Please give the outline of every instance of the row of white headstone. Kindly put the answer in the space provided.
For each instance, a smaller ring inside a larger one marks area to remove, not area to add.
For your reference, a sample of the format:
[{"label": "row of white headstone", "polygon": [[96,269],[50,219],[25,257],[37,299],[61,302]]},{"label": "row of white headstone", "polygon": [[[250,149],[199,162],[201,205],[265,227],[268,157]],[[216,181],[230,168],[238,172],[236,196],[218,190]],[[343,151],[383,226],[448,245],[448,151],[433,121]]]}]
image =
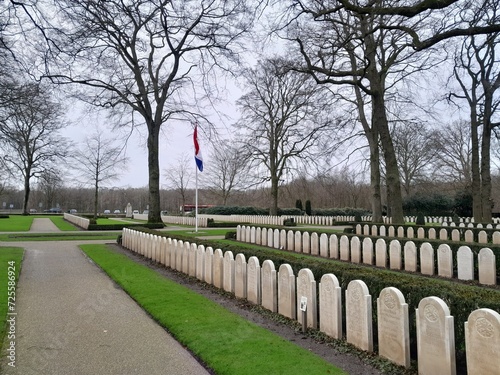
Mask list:
[{"label": "row of white headstone", "polygon": [[288,230],[256,227],[252,226],[237,226],[237,241],[252,243],[273,248],[320,256],[325,258],[338,259],[354,263],[359,263],[397,270],[404,270],[410,272],[417,272],[431,276],[436,274],[435,259],[437,255],[437,275],[448,278],[457,278],[461,280],[475,280],[474,263],[477,262],[478,273],[477,278],[480,284],[487,285],[496,285],[496,256],[490,248],[484,248],[480,250],[477,259],[469,246],[462,246],[458,249],[456,257],[457,269],[458,274],[454,275],[454,256],[450,246],[445,244],[440,245],[436,251],[429,242],[424,242],[417,252],[417,247],[413,241],[406,241],[403,247],[398,240],[392,240],[388,247],[385,240],[380,238],[374,243],[370,237],[365,237],[362,242],[357,236],[340,235],[340,239],[335,233],[330,235]]},{"label": "row of white headstone", "polygon": [[[358,235],[389,237],[428,239],[433,240],[437,239],[446,241],[449,240],[457,242],[462,241],[472,243],[488,244],[488,233],[482,229],[477,233],[477,241],[475,237],[474,231],[470,229],[453,229],[452,227],[438,228],[427,228],[427,231],[422,227],[413,228],[412,226],[405,227],[401,226],[391,226],[387,227],[383,225],[356,224],[355,230]],[[493,243],[500,245],[500,230],[492,232],[491,239]]]},{"label": "row of white headstone", "polygon": [[[319,285],[319,301],[317,301],[317,288],[313,273],[307,268],[300,270],[296,277],[290,265],[282,263],[277,273],[273,261],[265,260],[260,267],[260,260],[253,256],[246,260],[243,254],[234,255],[231,251],[214,250],[209,247],[144,233],[130,229],[124,229],[122,243],[124,247],[166,266],[192,276],[265,308],[302,323],[305,318],[307,326],[319,330],[336,339],[343,339],[342,323],[345,318],[346,325],[345,337],[348,342],[365,351],[373,351],[373,332],[372,299],[367,286],[362,280],[354,280],[349,283],[345,292],[345,317],[343,313],[342,298],[343,294],[337,278],[334,274],[322,275]],[[456,370],[453,316],[445,302],[439,298],[431,296],[421,300],[416,311],[418,362],[419,374],[455,374]],[[377,300],[378,343],[379,355],[407,368],[410,364],[410,339],[408,306],[403,295],[397,288],[388,287],[382,290]],[[465,324],[467,365],[469,374],[498,374],[500,367],[500,314],[490,309],[479,309],[472,312]]]}]

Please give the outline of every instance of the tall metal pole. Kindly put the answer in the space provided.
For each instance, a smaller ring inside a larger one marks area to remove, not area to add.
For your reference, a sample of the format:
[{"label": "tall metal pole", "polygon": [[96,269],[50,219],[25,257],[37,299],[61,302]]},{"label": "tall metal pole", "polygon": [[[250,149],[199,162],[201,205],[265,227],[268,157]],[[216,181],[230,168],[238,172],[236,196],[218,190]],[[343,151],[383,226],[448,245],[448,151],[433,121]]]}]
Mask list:
[{"label": "tall metal pole", "polygon": [[198,168],[199,167],[195,166],[196,172],[196,179],[195,198],[195,232],[198,232]]}]

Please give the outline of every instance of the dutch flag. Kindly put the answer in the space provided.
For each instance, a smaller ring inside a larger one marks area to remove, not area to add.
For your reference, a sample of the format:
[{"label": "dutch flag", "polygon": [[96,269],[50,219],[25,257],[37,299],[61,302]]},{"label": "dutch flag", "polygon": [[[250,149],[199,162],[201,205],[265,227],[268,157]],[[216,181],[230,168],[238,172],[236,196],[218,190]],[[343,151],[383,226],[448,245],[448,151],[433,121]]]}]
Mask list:
[{"label": "dutch flag", "polygon": [[201,173],[203,170],[203,160],[201,152],[198,141],[197,134],[197,125],[196,123],[194,130],[193,136],[195,151],[195,160],[197,167]]}]

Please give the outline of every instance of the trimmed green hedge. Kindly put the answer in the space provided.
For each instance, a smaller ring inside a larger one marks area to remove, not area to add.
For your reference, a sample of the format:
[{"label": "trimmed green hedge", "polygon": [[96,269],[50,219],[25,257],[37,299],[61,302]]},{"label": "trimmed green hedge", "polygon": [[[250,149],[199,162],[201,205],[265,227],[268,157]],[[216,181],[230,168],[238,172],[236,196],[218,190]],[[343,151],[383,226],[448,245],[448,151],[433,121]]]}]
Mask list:
[{"label": "trimmed green hedge", "polygon": [[166,226],[162,223],[156,223],[154,224],[148,223],[132,224],[126,223],[120,224],[122,223],[118,224],[110,224],[104,225],[94,224],[90,224],[88,228],[89,231],[110,230],[121,230],[124,228],[132,228],[137,229],[141,228],[158,229],[164,228]]},{"label": "trimmed green hedge", "polygon": [[[262,262],[267,259],[272,260],[277,270],[280,265],[285,263],[289,264],[297,276],[299,269],[308,268],[314,273],[317,284],[324,273],[334,273],[344,291],[350,281],[360,279],[366,283],[372,296],[372,300],[374,343],[377,344],[377,315],[376,300],[383,288],[391,286],[398,288],[403,294],[409,306],[410,324],[410,334],[412,358],[416,358],[416,326],[415,311],[421,299],[431,296],[436,296],[444,300],[450,308],[450,313],[454,316],[457,363],[458,367],[465,368],[465,348],[464,325],[470,313],[479,308],[489,308],[500,312],[500,288],[471,285],[462,282],[413,274],[402,271],[387,270],[369,266],[310,256],[304,254],[284,251],[248,244],[231,241],[215,241],[196,239],[196,243],[215,248],[220,248],[223,252],[231,251],[235,254],[240,253],[244,254],[247,260],[250,256],[256,256]],[[169,237],[169,233],[162,233],[145,229],[146,232],[162,236]],[[193,242],[193,238],[175,235],[176,239]]]}]

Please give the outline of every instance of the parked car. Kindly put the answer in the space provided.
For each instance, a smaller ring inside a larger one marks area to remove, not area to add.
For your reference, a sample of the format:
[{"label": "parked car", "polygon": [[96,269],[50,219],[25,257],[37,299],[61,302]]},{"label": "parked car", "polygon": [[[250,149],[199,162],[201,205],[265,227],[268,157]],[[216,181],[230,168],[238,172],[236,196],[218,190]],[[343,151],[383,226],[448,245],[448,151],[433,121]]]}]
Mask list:
[{"label": "parked car", "polygon": [[77,213],[77,210],[75,209],[71,209],[68,211],[70,214],[74,214]]},{"label": "parked car", "polygon": [[111,212],[111,211],[106,209],[106,210],[103,211],[104,214],[110,214]]},{"label": "parked car", "polygon": [[164,210],[165,211],[161,211],[161,215],[166,216],[168,215],[168,211]]},{"label": "parked car", "polygon": [[62,209],[57,207],[55,208],[51,208],[43,211],[46,213],[62,213]]},{"label": "parked car", "polygon": [[35,209],[31,209],[30,208],[29,213],[37,213],[37,210]]},{"label": "parked car", "polygon": [[121,214],[121,212],[118,208],[116,211],[115,209],[113,213],[116,214]]},{"label": "parked car", "polygon": [[149,214],[149,210],[144,210],[143,213],[144,214],[146,215]]},{"label": "parked car", "polygon": [[139,214],[139,210],[133,210],[133,214],[136,215],[134,214]]}]

